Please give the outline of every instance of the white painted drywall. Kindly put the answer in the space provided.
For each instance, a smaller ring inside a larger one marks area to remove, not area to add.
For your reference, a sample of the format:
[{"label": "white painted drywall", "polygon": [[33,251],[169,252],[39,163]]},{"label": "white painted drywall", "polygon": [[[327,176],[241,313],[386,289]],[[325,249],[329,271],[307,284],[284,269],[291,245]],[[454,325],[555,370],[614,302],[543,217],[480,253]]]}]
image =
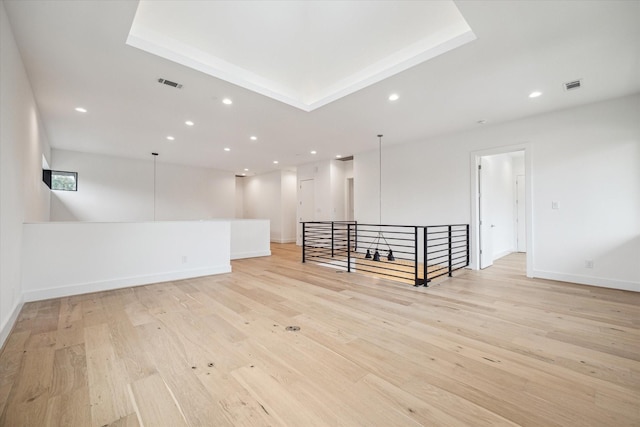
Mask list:
[{"label": "white painted drywall", "polygon": [[271,255],[270,246],[270,220],[262,219],[235,219],[230,221],[231,251],[230,256],[232,260],[237,259],[266,256]]},{"label": "white painted drywall", "polygon": [[296,213],[295,198],[296,172],[286,170],[251,176],[245,178],[244,191],[244,218],[251,219],[265,218],[270,220],[271,233],[271,242],[286,243],[295,241],[295,217]]},{"label": "white painted drywall", "polygon": [[341,161],[333,160],[330,163],[330,172],[331,199],[330,215],[331,219],[336,221],[345,220],[347,216],[346,209],[346,184],[345,163]]},{"label": "white painted drywall", "polygon": [[235,177],[235,218],[241,219],[244,218],[244,189],[245,177]]},{"label": "white painted drywall", "polygon": [[354,177],[353,160],[348,160],[346,161],[341,161],[344,165],[345,178],[352,178]]},{"label": "white painted drywall", "polygon": [[268,219],[270,222],[270,240],[276,242],[281,239],[282,232],[281,195],[281,171],[274,171],[274,172],[247,177],[246,178],[244,190],[244,218],[249,219]]},{"label": "white painted drywall", "polygon": [[353,185],[354,175],[353,164],[353,160],[349,160],[347,161],[342,161],[344,174],[344,195],[343,199],[344,201],[344,220],[354,220],[353,207]]},{"label": "white painted drywall", "polygon": [[131,286],[230,272],[230,221],[215,221],[194,221],[123,223],[94,223],[70,222],[23,224],[22,268],[22,283],[25,300],[30,301],[113,289]]},{"label": "white painted drywall", "polygon": [[235,193],[235,177],[233,173],[204,168],[163,163],[158,160],[156,164],[155,181],[155,207],[154,203],[154,168],[152,156],[147,160],[131,159],[54,149],[52,153],[52,168],[78,172],[78,192],[53,191],[51,201],[51,221],[84,221],[117,222],[148,221],[155,220],[190,220],[234,217],[236,208]]},{"label": "white painted drywall", "polygon": [[513,174],[514,178],[519,175],[525,175],[524,151],[517,151],[511,153]]},{"label": "white painted drywall", "polygon": [[282,230],[280,242],[283,243],[292,243],[296,241],[296,220],[297,198],[297,175],[295,171],[283,171],[281,177],[281,194]]},{"label": "white painted drywall", "polygon": [[[297,189],[300,185],[300,181],[314,179],[315,195],[314,201],[315,203],[315,213],[314,220],[319,221],[331,221],[332,201],[331,170],[331,160],[316,162],[303,165],[297,167]],[[297,217],[301,217],[298,213]]]},{"label": "white painted drywall", "polygon": [[[346,220],[347,215],[346,208],[346,179],[349,174],[353,174],[353,168],[345,165],[346,162],[335,160],[327,160],[298,166],[297,171],[297,184],[296,188],[300,189],[300,181],[314,179],[315,195],[314,199],[315,205],[314,221],[341,221]],[[302,242],[301,229],[300,224],[297,224],[296,242],[300,246]],[[300,204],[301,199],[299,195],[298,196],[296,219],[301,217]]]},{"label": "white painted drywall", "polygon": [[[532,243],[533,276],[640,291],[640,121],[640,95],[636,95],[500,124],[484,126],[474,131],[445,136],[413,144],[383,146],[383,221],[400,224],[470,223],[471,176],[470,153],[488,148],[518,146],[528,142],[531,148],[533,203]],[[355,155],[354,161],[356,221],[376,222],[378,212],[378,150]],[[594,260],[594,269],[585,268],[585,260]],[[559,201],[560,210],[551,209],[551,201]]]},{"label": "white painted drywall", "polygon": [[[429,144],[408,144],[385,146],[383,141],[382,154],[382,222],[388,224],[411,225],[430,225],[456,223],[467,223],[469,216],[469,182],[468,157],[460,148],[445,141],[429,141]],[[378,150],[354,155],[355,219],[364,223],[378,223],[379,207],[379,169]]]},{"label": "white painted drywall", "polygon": [[50,157],[48,139],[42,124],[30,84],[6,14],[4,3],[0,2],[0,348],[3,344],[16,319],[22,304],[21,271],[21,250],[23,242],[22,225],[23,221],[47,221],[49,217],[49,190],[42,181],[42,156]]},{"label": "white painted drywall", "polygon": [[235,175],[231,172],[222,171],[206,168],[169,164],[158,162],[157,167],[157,205],[156,220],[185,220],[198,219],[233,218],[235,213]]}]

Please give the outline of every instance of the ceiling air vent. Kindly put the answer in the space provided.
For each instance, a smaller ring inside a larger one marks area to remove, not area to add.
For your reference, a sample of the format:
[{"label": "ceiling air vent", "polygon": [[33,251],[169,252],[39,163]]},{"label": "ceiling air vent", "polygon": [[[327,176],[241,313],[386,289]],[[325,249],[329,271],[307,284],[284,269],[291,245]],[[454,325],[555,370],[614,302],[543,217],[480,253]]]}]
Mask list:
[{"label": "ceiling air vent", "polygon": [[180,89],[182,88],[182,84],[177,83],[172,81],[160,78],[158,80],[159,83],[167,85],[175,88]]},{"label": "ceiling air vent", "polygon": [[352,155],[350,156],[339,158],[335,159],[337,160],[342,161],[348,161],[353,160],[353,156]]},{"label": "ceiling air vent", "polygon": [[566,91],[573,90],[577,89],[581,87],[581,80],[577,80],[565,83],[564,82],[564,86]]}]

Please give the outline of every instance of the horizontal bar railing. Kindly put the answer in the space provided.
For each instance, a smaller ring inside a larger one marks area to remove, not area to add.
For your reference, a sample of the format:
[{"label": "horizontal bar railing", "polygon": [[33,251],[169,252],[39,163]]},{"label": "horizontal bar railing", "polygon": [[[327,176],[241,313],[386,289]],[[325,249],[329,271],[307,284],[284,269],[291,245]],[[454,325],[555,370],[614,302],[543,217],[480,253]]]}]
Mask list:
[{"label": "horizontal bar railing", "polygon": [[313,262],[350,272],[357,271],[411,283],[417,286],[426,285],[433,279],[446,275],[451,277],[453,272],[469,265],[469,224],[461,224],[422,226],[376,224],[365,224],[354,221],[315,221],[302,223],[302,262]]}]

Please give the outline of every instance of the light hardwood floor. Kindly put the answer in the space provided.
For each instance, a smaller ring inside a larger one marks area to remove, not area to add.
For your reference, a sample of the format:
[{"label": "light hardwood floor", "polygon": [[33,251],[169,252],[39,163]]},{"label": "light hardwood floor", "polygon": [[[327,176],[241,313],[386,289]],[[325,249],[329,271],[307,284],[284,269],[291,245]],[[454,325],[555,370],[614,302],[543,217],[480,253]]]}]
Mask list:
[{"label": "light hardwood floor", "polygon": [[[640,425],[640,294],[523,277],[524,256],[511,254],[483,272],[464,271],[427,289],[301,263],[299,249],[293,245],[272,245],[273,257],[233,261],[233,273],[26,304],[0,356],[0,426],[31,426],[381,426],[636,426]],[[297,332],[287,331],[285,326],[300,326]]]}]

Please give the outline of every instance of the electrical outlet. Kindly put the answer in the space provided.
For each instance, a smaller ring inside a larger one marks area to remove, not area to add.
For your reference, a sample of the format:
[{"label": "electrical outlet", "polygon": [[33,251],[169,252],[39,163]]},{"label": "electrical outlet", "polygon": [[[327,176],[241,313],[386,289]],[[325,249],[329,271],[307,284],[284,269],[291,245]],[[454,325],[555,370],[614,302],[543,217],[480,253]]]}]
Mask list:
[{"label": "electrical outlet", "polygon": [[183,255],[182,258],[182,262],[183,264],[187,263],[188,258],[186,258],[188,257]]},{"label": "electrical outlet", "polygon": [[552,209],[557,210],[559,209],[559,202],[557,201],[552,201]]},{"label": "electrical outlet", "polygon": [[594,263],[593,260],[585,260],[585,268],[593,269],[592,268],[594,267]]}]

